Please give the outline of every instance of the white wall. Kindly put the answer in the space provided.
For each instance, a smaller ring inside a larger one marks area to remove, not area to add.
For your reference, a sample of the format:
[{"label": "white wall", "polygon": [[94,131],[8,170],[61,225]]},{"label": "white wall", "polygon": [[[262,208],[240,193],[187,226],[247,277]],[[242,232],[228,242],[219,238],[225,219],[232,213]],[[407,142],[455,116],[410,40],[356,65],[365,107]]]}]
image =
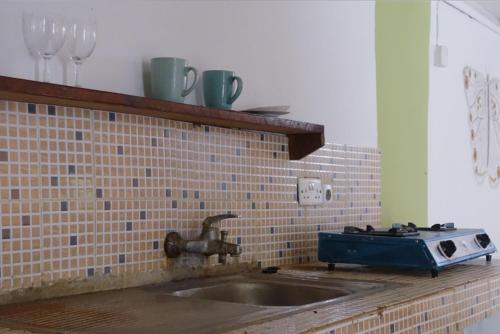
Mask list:
[{"label": "white wall", "polygon": [[[326,124],[326,140],[357,145],[377,146],[374,35],[374,3],[345,1],[325,2],[303,1],[130,1],[12,1],[0,0],[0,74],[33,79],[33,64],[23,43],[21,21],[23,9],[41,6],[60,9],[70,15],[77,15],[94,7],[99,26],[97,48],[92,56],[83,66],[82,79],[84,87],[143,95],[143,66],[149,58],[156,56],[176,56],[189,59],[189,63],[201,70],[212,68],[233,70],[245,80],[243,93],[235,105],[235,109],[266,105],[288,104],[292,106],[290,118]],[[68,66],[66,79],[62,73],[62,64],[60,59],[52,63],[54,82],[72,82],[72,69]],[[187,103],[201,103],[201,84]]]},{"label": "white wall", "polygon": [[[430,77],[429,95],[428,172],[428,191],[429,223],[452,221],[458,223],[460,227],[481,227],[486,229],[500,247],[500,187],[491,185],[488,180],[481,180],[473,173],[469,126],[467,118],[468,112],[466,105],[462,71],[465,66],[470,66],[482,72],[500,78],[500,36],[443,3],[439,7],[439,43],[448,47],[449,63],[446,68],[434,67],[432,54],[435,43],[436,15],[436,1],[432,6],[431,24]],[[479,14],[462,2],[453,2],[480,19]]]}]

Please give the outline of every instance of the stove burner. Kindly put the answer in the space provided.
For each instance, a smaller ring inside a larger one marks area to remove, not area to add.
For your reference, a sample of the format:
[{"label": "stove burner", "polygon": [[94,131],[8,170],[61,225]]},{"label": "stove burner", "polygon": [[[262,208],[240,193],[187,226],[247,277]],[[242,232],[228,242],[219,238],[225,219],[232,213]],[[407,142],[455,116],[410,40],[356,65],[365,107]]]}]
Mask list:
[{"label": "stove burner", "polygon": [[371,225],[367,225],[365,230],[361,228],[353,226],[345,226],[344,229],[344,233],[348,234],[365,233],[375,231],[375,230]]},{"label": "stove burner", "polygon": [[453,222],[448,222],[450,223],[439,224],[435,224],[430,227],[424,228],[417,228],[418,230],[423,231],[454,231],[456,230],[455,226]]},{"label": "stove burner", "polygon": [[416,225],[410,222],[408,225],[400,224],[392,224],[392,228],[390,229],[389,230],[390,233],[405,233],[407,232],[412,233],[417,232],[417,228]]},{"label": "stove burner", "polygon": [[353,234],[372,235],[393,237],[414,236],[419,235],[417,228],[413,223],[408,223],[408,225],[400,224],[393,224],[390,229],[374,229],[372,225],[367,225],[365,229],[353,226],[344,226],[344,234]]}]

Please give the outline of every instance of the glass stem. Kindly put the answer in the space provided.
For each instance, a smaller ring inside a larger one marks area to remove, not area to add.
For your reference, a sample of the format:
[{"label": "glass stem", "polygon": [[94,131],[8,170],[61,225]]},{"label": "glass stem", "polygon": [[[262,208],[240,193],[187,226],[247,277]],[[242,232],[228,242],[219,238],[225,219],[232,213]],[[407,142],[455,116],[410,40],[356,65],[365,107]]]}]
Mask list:
[{"label": "glass stem", "polygon": [[34,80],[36,81],[40,81],[40,66],[39,58],[37,57],[33,57],[34,61]]},{"label": "glass stem", "polygon": [[46,82],[50,82],[50,74],[49,63],[49,59],[48,57],[44,57],[44,64],[43,81]]},{"label": "glass stem", "polygon": [[80,68],[82,63],[78,61],[76,62],[75,63],[74,69],[75,77],[75,86],[77,87],[81,87],[80,78]]}]

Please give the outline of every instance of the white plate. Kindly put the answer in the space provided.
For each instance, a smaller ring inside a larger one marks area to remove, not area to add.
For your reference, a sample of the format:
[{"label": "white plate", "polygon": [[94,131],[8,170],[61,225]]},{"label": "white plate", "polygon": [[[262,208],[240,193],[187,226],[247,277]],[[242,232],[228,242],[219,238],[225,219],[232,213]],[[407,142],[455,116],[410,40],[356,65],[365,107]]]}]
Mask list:
[{"label": "white plate", "polygon": [[287,110],[291,107],[286,105],[284,106],[270,106],[260,107],[243,110],[243,112],[251,113],[253,114],[265,116],[275,117],[288,114],[291,113]]},{"label": "white plate", "polygon": [[283,112],[287,111],[290,107],[289,105],[284,105],[280,106],[267,106],[252,108],[244,110],[244,111],[248,112],[252,111],[253,112]]}]

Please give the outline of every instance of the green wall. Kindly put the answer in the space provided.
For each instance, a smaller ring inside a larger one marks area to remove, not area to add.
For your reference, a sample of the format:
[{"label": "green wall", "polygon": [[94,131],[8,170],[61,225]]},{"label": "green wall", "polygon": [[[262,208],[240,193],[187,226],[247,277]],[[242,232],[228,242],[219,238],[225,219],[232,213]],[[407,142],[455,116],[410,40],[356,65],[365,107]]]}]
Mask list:
[{"label": "green wall", "polygon": [[386,226],[394,222],[406,222],[411,221],[419,225],[427,225],[427,126],[429,57],[430,1],[400,1],[377,0],[375,9],[376,35],[377,104],[378,116],[378,144],[382,152],[382,197],[383,221]]}]

